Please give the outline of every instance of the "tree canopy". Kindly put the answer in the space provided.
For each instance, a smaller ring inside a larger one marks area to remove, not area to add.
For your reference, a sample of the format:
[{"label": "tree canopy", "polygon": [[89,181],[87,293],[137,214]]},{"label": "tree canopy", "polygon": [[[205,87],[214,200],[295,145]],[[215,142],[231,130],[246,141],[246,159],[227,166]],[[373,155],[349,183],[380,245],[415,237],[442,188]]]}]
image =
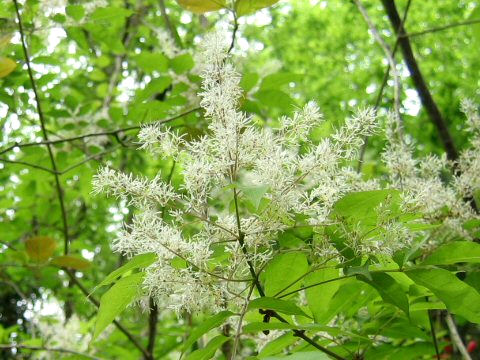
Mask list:
[{"label": "tree canopy", "polygon": [[471,0],[422,1],[408,0],[0,0],[0,284],[0,359],[283,359],[480,359],[480,243],[480,123],[479,108],[480,2]]}]

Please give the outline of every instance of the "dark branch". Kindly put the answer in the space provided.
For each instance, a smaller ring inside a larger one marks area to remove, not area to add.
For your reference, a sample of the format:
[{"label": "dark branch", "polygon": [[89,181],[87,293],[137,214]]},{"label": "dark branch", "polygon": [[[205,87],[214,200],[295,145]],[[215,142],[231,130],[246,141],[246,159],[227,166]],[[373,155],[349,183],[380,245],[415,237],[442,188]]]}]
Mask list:
[{"label": "dark branch", "polygon": [[237,15],[235,11],[233,11],[234,23],[231,42],[230,46],[228,50],[228,53],[230,53],[233,49],[235,45],[235,42],[238,29],[239,26],[238,21]]},{"label": "dark branch", "polygon": [[149,321],[148,340],[147,351],[149,355],[145,360],[154,360],[154,350],[157,331],[158,311],[158,307],[151,296],[149,301],[150,307]]},{"label": "dark branch", "polygon": [[447,157],[451,160],[456,160],[458,157],[458,153],[447,125],[435,101],[432,96],[416,60],[408,37],[404,36],[406,33],[405,29],[401,22],[394,0],[381,0],[394,30],[399,36],[399,44],[412,79],[422,103],[428,114],[431,120],[437,129],[441,141],[447,153]]},{"label": "dark branch", "polygon": [[[31,67],[30,60],[25,40],[24,31],[17,0],[13,0],[15,8],[24,56],[27,67],[29,77],[35,97],[37,110],[44,139],[47,142],[49,141],[39,95],[37,89],[33,74]],[[47,148],[54,174],[56,187],[59,201],[63,224],[64,244],[64,255],[68,254],[69,250],[69,244],[68,225],[65,205],[64,200],[63,190],[61,186],[57,168],[51,145],[47,144]]]}]

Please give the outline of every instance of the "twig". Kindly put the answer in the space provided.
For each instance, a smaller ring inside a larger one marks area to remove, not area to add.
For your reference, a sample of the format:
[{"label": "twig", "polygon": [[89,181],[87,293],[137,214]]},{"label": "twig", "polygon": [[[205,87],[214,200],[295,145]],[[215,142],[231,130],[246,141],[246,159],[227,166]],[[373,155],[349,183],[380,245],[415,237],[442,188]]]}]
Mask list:
[{"label": "twig", "polygon": [[59,171],[54,171],[48,168],[43,167],[35,164],[26,162],[19,160],[11,160],[3,158],[0,158],[0,162],[8,163],[11,164],[22,165],[30,167],[44,171],[52,174],[63,175],[72,170],[88,162],[93,159],[96,159],[106,154],[114,151],[118,149],[118,147],[114,147],[114,148],[106,150],[97,154],[94,154],[89,156],[83,160],[63,170]]},{"label": "twig", "polygon": [[[429,320],[430,330],[434,346],[437,359],[437,360],[441,360],[440,355],[437,338],[436,332],[434,324],[432,317],[432,313],[429,309],[427,312]],[[428,297],[426,297],[426,301],[428,302]]]},{"label": "twig", "polygon": [[406,37],[410,38],[420,36],[427,34],[441,31],[456,27],[468,25],[471,25],[480,23],[480,19],[470,19],[472,20],[468,20],[461,22],[453,23],[441,26],[431,28],[421,31],[401,34],[400,37],[404,38]]},{"label": "twig", "polygon": [[246,313],[248,308],[249,300],[252,294],[255,287],[253,284],[250,287],[250,288],[249,292],[245,300],[245,303],[241,313],[240,316],[238,323],[234,341],[234,347],[233,345],[231,360],[235,359],[236,354],[241,334],[241,329],[244,317]]},{"label": "twig", "polygon": [[109,130],[102,132],[90,133],[69,138],[27,143],[16,143],[0,151],[0,155],[5,153],[15,148],[21,148],[34,146],[47,145],[51,145],[78,140],[80,140],[91,137],[106,136],[114,136],[121,133],[133,130],[137,130],[144,126],[154,124],[164,124],[178,119],[200,110],[201,108],[197,107],[184,112],[166,119],[159,120],[146,123],[140,125],[136,125],[113,130]]},{"label": "twig", "polygon": [[67,353],[76,355],[84,357],[89,359],[96,360],[102,360],[101,358],[90,355],[73,350],[62,348],[54,348],[38,346],[34,346],[19,344],[0,344],[0,348],[5,349],[26,349],[34,351],[41,351],[54,352]]},{"label": "twig", "polygon": [[233,12],[232,10],[234,21],[234,25],[233,29],[231,43],[228,51],[229,54],[233,49],[235,45],[235,42],[238,29],[239,26],[238,21],[237,15],[235,9]]},{"label": "twig", "polygon": [[[378,92],[375,103],[374,108],[376,111],[380,105],[384,90],[388,81],[390,71],[391,67],[389,63],[385,70],[383,80]],[[358,174],[361,170],[367,146],[368,146],[368,137],[365,137],[360,152],[359,159],[356,170]],[[412,0],[408,0],[408,1],[403,14],[400,25],[403,26],[406,22]],[[392,50],[392,56],[395,57],[396,52],[398,48],[399,40],[399,33],[397,33],[394,46]]]},{"label": "twig", "polygon": [[[30,81],[35,97],[37,110],[44,139],[47,143],[49,141],[47,131],[45,125],[45,121],[38,92],[31,67],[30,61],[25,39],[23,26],[17,0],[13,0],[15,8],[23,51]],[[56,186],[63,224],[64,242],[64,255],[68,254],[69,250],[69,244],[68,225],[62,187],[61,187],[59,175],[56,172],[58,171],[52,149],[50,144],[47,144],[47,148],[51,162],[52,169],[55,173],[54,174]]]},{"label": "twig", "polygon": [[447,312],[446,317],[446,322],[449,329],[451,339],[457,348],[460,352],[464,360],[472,360],[458,332],[455,322],[453,318],[449,312]]},{"label": "twig", "polygon": [[119,145],[115,147],[111,148],[96,154],[93,154],[89,156],[83,160],[59,172],[59,175],[63,175],[68,172],[88,162],[93,159],[96,159],[116,150],[119,149]]},{"label": "twig", "polygon": [[394,77],[394,105],[395,113],[399,115],[400,113],[400,80],[396,66],[396,62],[394,58],[393,53],[389,46],[383,39],[379,33],[375,25],[369,16],[368,13],[363,5],[360,0],[354,0],[357,7],[364,18],[373,36],[376,41],[380,46],[384,52]]},{"label": "twig", "polygon": [[159,2],[160,10],[166,26],[170,34],[170,35],[174,40],[177,45],[182,49],[183,45],[179,35],[172,23],[167,13],[165,4],[164,0],[159,0]]},{"label": "twig", "polygon": [[25,162],[18,160],[11,160],[3,158],[0,158],[0,162],[11,164],[23,165],[47,172],[53,174],[59,174],[59,172],[58,171],[54,171],[48,168],[38,165],[31,163]]}]

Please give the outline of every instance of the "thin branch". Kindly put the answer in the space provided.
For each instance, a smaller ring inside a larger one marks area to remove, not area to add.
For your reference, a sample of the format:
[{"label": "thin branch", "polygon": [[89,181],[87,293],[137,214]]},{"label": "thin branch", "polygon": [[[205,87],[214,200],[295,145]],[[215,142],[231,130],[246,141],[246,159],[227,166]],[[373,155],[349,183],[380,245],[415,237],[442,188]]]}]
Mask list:
[{"label": "thin branch", "polygon": [[23,165],[47,172],[52,174],[63,175],[76,168],[92,160],[92,159],[96,159],[106,154],[114,151],[118,149],[118,146],[111,149],[106,150],[97,154],[94,154],[89,156],[83,160],[63,170],[59,171],[54,171],[48,168],[43,167],[35,164],[26,162],[19,160],[11,160],[3,158],[0,158],[0,162],[19,165]]},{"label": "thin branch", "polygon": [[[353,274],[345,275],[334,278],[319,282],[306,286],[297,289],[281,295],[277,297],[279,298],[283,298],[293,294],[301,291],[328,283],[345,279],[359,275],[354,273]],[[403,272],[408,269],[387,269],[388,270],[372,270],[369,272],[374,273],[378,273],[399,272]],[[413,267],[407,270],[409,270],[414,269]],[[416,269],[420,267],[415,267],[415,268]]]},{"label": "thin branch", "polygon": [[3,349],[26,349],[34,351],[39,351],[56,352],[72,354],[84,357],[89,359],[96,360],[101,360],[101,358],[90,355],[73,350],[62,348],[54,348],[38,346],[34,346],[19,344],[0,344],[0,348]]},{"label": "thin branch", "polygon": [[228,50],[228,53],[230,53],[233,49],[235,45],[235,42],[238,29],[239,26],[236,11],[232,11],[233,16],[234,20],[234,25],[232,33],[232,37],[230,46]]},{"label": "thin branch", "polygon": [[119,145],[115,147],[111,148],[96,154],[93,154],[89,156],[83,160],[63,170],[58,173],[59,175],[63,175],[72,170],[94,159],[96,159],[116,150],[119,149]]},{"label": "thin branch", "polygon": [[247,311],[250,298],[252,294],[255,287],[253,283],[252,284],[248,294],[245,300],[245,303],[241,313],[240,316],[238,323],[234,341],[234,346],[233,346],[231,359],[235,359],[236,354],[241,334],[241,329],[244,317]]},{"label": "thin branch", "polygon": [[447,156],[450,160],[456,160],[458,157],[458,152],[445,120],[440,112],[438,106],[433,98],[416,60],[408,37],[401,37],[407,33],[401,22],[394,0],[381,0],[391,24],[396,33],[400,34],[399,44],[411,77],[424,107],[429,115],[430,119],[437,129],[441,141],[446,150]]},{"label": "thin branch", "polygon": [[173,25],[169,16],[168,15],[165,4],[164,0],[159,0],[159,2],[160,10],[166,26],[170,34],[170,35],[174,40],[177,46],[181,47],[182,49],[183,45],[180,37],[176,29]]},{"label": "thin branch", "polygon": [[[42,107],[31,67],[30,60],[25,40],[24,31],[17,0],[13,0],[17,18],[21,41],[22,47],[30,81],[35,96],[36,106],[44,139],[47,143],[49,141],[44,118]],[[59,176],[56,172],[58,171],[52,149],[50,144],[47,144],[47,148],[54,174],[59,203],[62,216],[64,239],[64,255],[68,254],[69,250],[69,244],[68,225],[64,200],[63,190],[61,186]]]},{"label": "thin branch", "polygon": [[406,37],[410,38],[420,36],[431,33],[433,33],[461,26],[471,25],[480,23],[480,19],[470,19],[472,20],[468,20],[461,22],[453,23],[441,26],[431,28],[421,31],[401,34],[400,37],[404,38]]},{"label": "thin branch", "polygon": [[59,172],[58,171],[54,171],[48,168],[38,165],[31,163],[25,162],[18,160],[11,160],[3,158],[0,158],[0,162],[11,164],[22,165],[30,167],[47,172],[53,174],[59,174]]},{"label": "thin branch", "polygon": [[449,312],[447,312],[446,317],[446,322],[449,329],[451,339],[461,354],[464,360],[472,360],[472,359],[465,346],[458,332],[455,322],[453,318]]},{"label": "thin branch", "polygon": [[396,66],[396,62],[394,58],[393,53],[389,46],[383,39],[379,33],[375,25],[369,16],[368,13],[363,5],[360,0],[354,0],[357,7],[364,18],[373,36],[376,41],[380,46],[385,54],[387,59],[394,78],[394,105],[395,113],[399,115],[400,113],[400,80]]},{"label": "thin branch", "polygon": [[[375,101],[374,109],[377,110],[380,105],[381,99],[382,99],[384,90],[387,84],[391,67],[389,63],[385,70],[384,76]],[[368,146],[368,137],[365,136],[363,145],[362,145],[356,171],[359,173],[362,167],[367,146]],[[403,16],[401,20],[400,26],[403,26],[406,22],[412,0],[408,0],[407,4],[404,11]],[[397,33],[394,46],[392,50],[392,56],[395,57],[396,52],[398,48],[399,40],[399,33]]]},{"label": "thin branch", "polygon": [[69,138],[27,143],[16,143],[0,151],[0,155],[5,153],[15,148],[20,148],[43,145],[52,145],[67,142],[71,142],[76,140],[80,140],[91,137],[106,136],[113,136],[129,131],[133,130],[137,130],[144,126],[154,124],[163,124],[168,123],[198,111],[202,108],[197,107],[184,112],[166,119],[159,120],[146,123],[140,125],[136,125],[113,130],[109,130],[102,132],[90,133]]},{"label": "thin branch", "polygon": [[[435,329],[434,324],[432,317],[432,313],[431,310],[428,310],[427,314],[428,314],[430,329],[432,339],[434,346],[437,359],[438,360],[440,360],[441,359],[438,345],[437,337]],[[426,301],[428,301],[428,297],[426,297]]]}]

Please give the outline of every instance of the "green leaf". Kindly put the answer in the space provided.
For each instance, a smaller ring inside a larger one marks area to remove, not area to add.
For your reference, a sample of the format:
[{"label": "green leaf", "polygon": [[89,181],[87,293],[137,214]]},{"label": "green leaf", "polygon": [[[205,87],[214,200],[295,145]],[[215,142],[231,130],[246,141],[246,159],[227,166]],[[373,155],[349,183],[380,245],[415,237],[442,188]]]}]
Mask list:
[{"label": "green leaf", "polygon": [[464,281],[468,284],[474,288],[480,293],[480,271],[473,271],[468,273]]},{"label": "green leaf", "polygon": [[191,347],[193,343],[194,343],[202,336],[211,330],[223,324],[226,319],[233,315],[233,313],[229,311],[223,311],[210,317],[195,327],[193,329],[190,335],[186,341],[183,346],[183,351],[185,351]]},{"label": "green leaf", "polygon": [[79,21],[83,18],[85,14],[85,10],[83,6],[79,5],[68,5],[65,10],[67,15],[73,18],[74,20]]},{"label": "green leaf", "polygon": [[255,93],[254,97],[260,101],[264,107],[274,107],[286,112],[291,111],[296,104],[296,102],[286,93],[280,90],[276,89],[270,89],[266,90],[261,90]]},{"label": "green leaf", "polygon": [[[472,24],[472,26],[474,38],[478,45],[480,42],[480,24],[476,23],[478,24]],[[478,5],[474,8],[469,17],[469,20],[480,20],[480,5],[476,4]]]},{"label": "green leaf", "polygon": [[93,340],[96,339],[101,332],[140,294],[140,288],[144,278],[144,273],[137,273],[121,279],[117,282],[104,294],[102,296],[100,300],[100,304],[94,330]]},{"label": "green leaf", "polygon": [[258,357],[263,359],[267,356],[278,354],[283,352],[284,348],[285,349],[294,343],[298,341],[298,337],[294,336],[293,332],[288,332],[282,335],[265,345],[259,353]]},{"label": "green leaf", "polygon": [[195,66],[194,61],[191,55],[189,54],[183,54],[178,56],[171,60],[170,61],[170,65],[174,71],[178,74],[182,74],[190,70]]},{"label": "green leaf", "polygon": [[283,300],[270,297],[261,297],[250,301],[248,306],[248,310],[263,309],[267,309],[272,310],[288,315],[300,315],[304,316],[309,317],[307,314],[291,301]]},{"label": "green leaf", "polygon": [[238,16],[241,16],[253,13],[254,12],[263,8],[268,7],[278,2],[280,0],[237,0],[235,4],[235,8]]},{"label": "green leaf", "polygon": [[265,194],[268,191],[269,187],[265,185],[257,185],[259,186],[254,186],[242,187],[240,188],[242,191],[246,199],[247,199],[254,205],[255,209],[258,209],[258,207],[262,198]]},{"label": "green leaf", "polygon": [[333,336],[337,337],[341,335],[346,335],[361,341],[368,342],[372,341],[366,337],[353,332],[343,330],[339,328],[335,327],[328,326],[315,323],[311,324],[292,324],[280,322],[273,320],[267,323],[265,322],[253,322],[246,325],[242,328],[242,332],[247,333],[254,333],[267,330],[300,330],[320,332],[327,332]]},{"label": "green leaf", "polygon": [[152,253],[146,253],[144,254],[136,255],[125,264],[119,268],[110,273],[105,279],[100,282],[92,292],[92,293],[99,287],[113,283],[116,279],[124,274],[129,271],[134,269],[145,268],[154,263],[157,259],[156,254]]},{"label": "green leaf", "polygon": [[172,81],[171,77],[165,76],[161,76],[163,77],[156,78],[152,80],[146,85],[144,89],[137,92],[136,101],[141,102],[147,100],[154,95],[159,94],[163,92],[171,85]]},{"label": "green leaf", "polygon": [[168,68],[168,59],[161,53],[142,52],[141,54],[135,56],[134,58],[139,68],[147,73],[150,73],[154,71],[165,72]]},{"label": "green leaf", "polygon": [[290,252],[275,256],[268,264],[265,270],[265,294],[268,296],[276,296],[280,291],[287,292],[294,291],[300,288],[302,283],[300,278],[308,272],[308,262],[305,254],[301,252]]},{"label": "green leaf", "polygon": [[224,343],[230,339],[230,338],[223,335],[218,335],[208,342],[208,343],[204,348],[200,349],[194,351],[186,357],[186,360],[207,360],[212,359],[215,353]]},{"label": "green leaf", "polygon": [[469,241],[459,241],[455,242],[449,243],[443,245],[438,248],[421,263],[424,265],[448,265],[461,262],[476,263],[480,263],[480,244]]},{"label": "green leaf", "polygon": [[385,273],[374,272],[370,272],[371,279],[365,278],[364,276],[360,276],[360,279],[375,288],[385,302],[392,304],[396,306],[406,313],[408,317],[409,311],[409,304],[408,299],[405,293],[402,288],[392,277]]},{"label": "green leaf", "polygon": [[419,269],[409,270],[405,272],[416,284],[426,287],[434,293],[440,300],[444,302],[448,310],[453,313],[462,316],[471,322],[480,323],[480,294],[474,288],[458,279],[454,274],[446,270],[437,268]]},{"label": "green leaf", "polygon": [[176,0],[180,5],[187,10],[200,14],[207,12],[221,9],[226,6],[226,0]]},{"label": "green leaf", "polygon": [[306,244],[305,243],[302,239],[295,235],[294,231],[290,230],[286,230],[279,234],[278,233],[277,239],[278,245],[283,248],[299,248]]},{"label": "green leaf", "polygon": [[345,267],[344,269],[345,275],[361,275],[369,280],[372,280],[372,276],[369,270],[369,264],[365,264],[361,266],[353,266]]},{"label": "green leaf", "polygon": [[423,311],[433,309],[446,309],[445,305],[441,302],[418,302],[410,305],[410,310],[411,312],[416,311]]},{"label": "green leaf", "polygon": [[256,73],[244,73],[240,82],[240,86],[245,92],[249,92],[257,83],[260,76]]},{"label": "green leaf", "polygon": [[325,228],[325,233],[328,237],[329,241],[338,251],[343,256],[350,261],[354,261],[354,263],[350,263],[350,265],[359,265],[361,262],[360,256],[359,258],[356,253],[349,243],[345,236],[343,229],[336,225],[332,225]]},{"label": "green leaf", "polygon": [[[309,288],[305,290],[308,305],[317,323],[323,323],[330,302],[340,286],[341,281],[332,281],[327,283]],[[326,281],[339,277],[339,270],[334,268],[326,268],[314,272],[305,277],[304,285],[307,286]]]},{"label": "green leaf", "polygon": [[67,35],[68,38],[74,40],[77,45],[82,49],[84,50],[88,50],[89,46],[88,41],[85,34],[80,27],[67,27],[69,28],[65,28]]},{"label": "green leaf", "polygon": [[370,218],[376,218],[376,209],[380,204],[390,198],[394,203],[399,201],[400,197],[400,191],[392,189],[388,189],[386,190],[377,190],[357,192],[353,192],[346,195],[335,203],[334,208],[335,214],[345,218],[352,218],[356,220],[364,220]]},{"label": "green leaf", "polygon": [[91,14],[91,20],[94,22],[101,22],[114,20],[121,19],[125,18],[133,14],[133,11],[125,8],[110,6],[112,7],[98,8]]},{"label": "green leaf", "polygon": [[66,255],[62,256],[54,257],[50,262],[51,265],[55,265],[61,267],[69,268],[77,270],[83,270],[87,269],[91,267],[91,262],[88,261],[83,258],[75,256],[69,255]]},{"label": "green leaf", "polygon": [[27,254],[28,254],[29,258],[37,262],[44,262],[52,256],[54,252],[56,247],[56,243],[54,239],[50,237],[46,236],[35,236],[26,240],[25,246]]}]

